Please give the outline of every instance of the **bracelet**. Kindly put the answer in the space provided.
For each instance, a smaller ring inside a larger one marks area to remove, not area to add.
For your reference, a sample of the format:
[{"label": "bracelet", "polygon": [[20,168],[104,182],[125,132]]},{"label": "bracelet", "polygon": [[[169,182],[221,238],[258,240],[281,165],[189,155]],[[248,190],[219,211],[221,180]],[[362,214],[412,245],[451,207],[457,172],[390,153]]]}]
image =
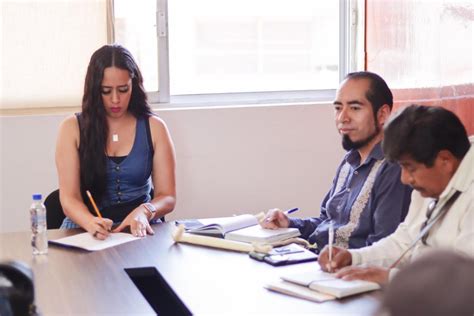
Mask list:
[{"label": "bracelet", "polygon": [[154,215],[157,211],[156,207],[151,203],[144,203],[142,204],[144,207],[150,214],[151,215],[150,220],[154,217]]}]

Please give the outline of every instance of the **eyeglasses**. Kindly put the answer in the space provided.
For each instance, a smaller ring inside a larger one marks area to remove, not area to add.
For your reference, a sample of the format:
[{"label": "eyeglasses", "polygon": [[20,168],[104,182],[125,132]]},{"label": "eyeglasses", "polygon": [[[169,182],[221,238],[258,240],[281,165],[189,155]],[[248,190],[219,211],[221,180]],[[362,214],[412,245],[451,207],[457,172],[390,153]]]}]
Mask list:
[{"label": "eyeglasses", "polygon": [[[426,215],[427,215],[427,219],[426,220],[421,227],[420,233],[422,231],[423,231],[430,221],[432,215],[434,210],[435,209],[438,202],[438,199],[435,199],[429,203]],[[424,245],[428,245],[426,241],[429,235],[429,231],[422,236],[421,240]]]}]

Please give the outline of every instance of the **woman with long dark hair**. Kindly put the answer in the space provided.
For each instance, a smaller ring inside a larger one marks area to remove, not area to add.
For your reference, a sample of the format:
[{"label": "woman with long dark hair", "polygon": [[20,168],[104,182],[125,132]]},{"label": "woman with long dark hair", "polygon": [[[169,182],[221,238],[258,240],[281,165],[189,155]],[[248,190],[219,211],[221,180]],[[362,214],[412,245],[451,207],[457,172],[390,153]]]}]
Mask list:
[{"label": "woman with long dark hair", "polygon": [[[122,46],[114,44],[101,47],[92,55],[86,74],[82,104],[82,112],[64,119],[60,127],[56,150],[56,162],[58,173],[61,203],[66,217],[61,228],[82,227],[98,239],[106,239],[114,223],[121,223],[114,231],[120,231],[129,226],[132,234],[139,236],[153,233],[150,223],[172,211],[176,202],[175,183],[175,160],[173,144],[165,123],[153,114],[148,104],[141,73],[130,52]],[[98,204],[102,217],[98,217],[92,212],[85,194],[86,190],[90,192]]]}]

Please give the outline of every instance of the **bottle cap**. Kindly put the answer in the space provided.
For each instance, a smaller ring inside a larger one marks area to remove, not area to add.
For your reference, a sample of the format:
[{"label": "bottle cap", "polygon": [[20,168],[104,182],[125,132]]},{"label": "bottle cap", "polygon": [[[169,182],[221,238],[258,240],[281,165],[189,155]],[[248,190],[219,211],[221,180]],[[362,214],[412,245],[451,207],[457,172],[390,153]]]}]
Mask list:
[{"label": "bottle cap", "polygon": [[41,200],[42,199],[42,195],[37,193],[32,195],[34,201],[35,200]]}]

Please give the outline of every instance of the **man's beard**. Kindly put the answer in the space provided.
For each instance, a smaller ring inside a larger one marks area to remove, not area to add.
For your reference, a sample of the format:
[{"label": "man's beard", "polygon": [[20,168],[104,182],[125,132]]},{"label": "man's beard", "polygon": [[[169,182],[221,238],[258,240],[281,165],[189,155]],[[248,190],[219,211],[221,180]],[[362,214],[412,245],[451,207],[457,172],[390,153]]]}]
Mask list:
[{"label": "man's beard", "polygon": [[357,150],[365,146],[371,142],[379,133],[380,132],[380,128],[376,122],[374,132],[368,136],[364,139],[357,141],[352,141],[349,137],[348,135],[343,135],[342,138],[342,145],[345,150],[348,151],[352,149]]}]

